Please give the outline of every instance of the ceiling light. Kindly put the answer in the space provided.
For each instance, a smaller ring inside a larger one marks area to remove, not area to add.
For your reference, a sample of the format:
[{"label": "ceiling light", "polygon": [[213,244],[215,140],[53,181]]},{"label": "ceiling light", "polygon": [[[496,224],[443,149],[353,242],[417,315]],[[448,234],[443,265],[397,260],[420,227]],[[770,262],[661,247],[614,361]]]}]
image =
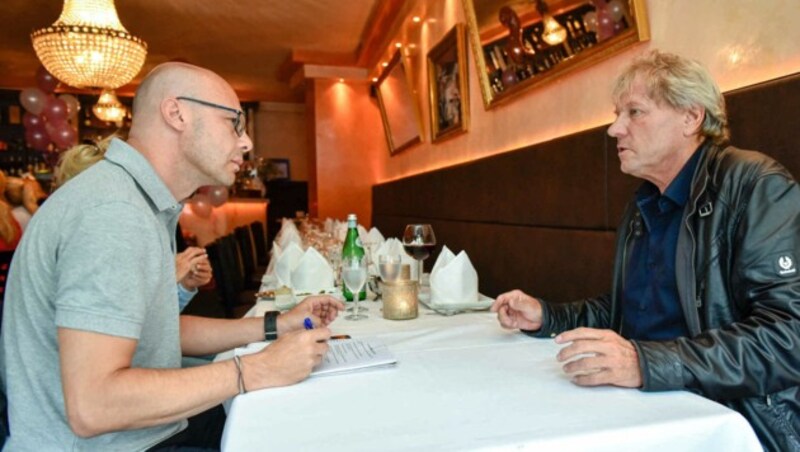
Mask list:
[{"label": "ceiling light", "polygon": [[379,80],[378,77],[373,77],[372,80],[373,83],[379,82],[377,81]]},{"label": "ceiling light", "polygon": [[412,19],[413,22],[418,23],[422,20],[421,19],[419,16],[413,16]]},{"label": "ceiling light", "polygon": [[128,33],[119,20],[114,4],[114,0],[65,0],[63,9],[58,20],[50,26],[33,32],[31,36],[36,54],[46,69],[62,82],[75,87],[98,87],[114,89],[131,81],[141,69],[144,62],[147,50],[147,44],[139,38]]},{"label": "ceiling light", "polygon": [[100,119],[107,122],[118,122],[122,121],[127,113],[127,109],[118,99],[114,91],[112,90],[103,90],[96,104],[92,108],[93,113]]},{"label": "ceiling light", "polygon": [[380,64],[384,67],[387,67],[388,66],[388,62],[384,62]]},{"label": "ceiling light", "polygon": [[398,42],[394,45],[398,48],[402,48],[402,43]]}]

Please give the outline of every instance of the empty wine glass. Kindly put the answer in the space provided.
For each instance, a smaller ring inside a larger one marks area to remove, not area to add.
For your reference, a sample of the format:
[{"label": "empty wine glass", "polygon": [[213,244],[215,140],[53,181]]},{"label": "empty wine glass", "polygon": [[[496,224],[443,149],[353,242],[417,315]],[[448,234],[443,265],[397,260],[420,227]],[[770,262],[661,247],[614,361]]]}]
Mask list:
[{"label": "empty wine glass", "polygon": [[422,282],[423,266],[423,261],[429,257],[436,243],[435,235],[431,224],[410,224],[406,226],[402,240],[405,252],[413,258],[418,261],[418,280],[421,286]]},{"label": "empty wine glass", "polygon": [[344,283],[354,296],[354,301],[353,312],[344,317],[348,320],[358,320],[365,319],[369,316],[360,312],[359,307],[360,293],[366,282],[367,278],[367,266],[365,257],[349,256],[342,259],[342,270],[341,268],[342,279]]},{"label": "empty wine glass", "polygon": [[401,269],[401,255],[380,255],[378,265],[379,272],[381,279],[385,282],[393,282],[398,279]]}]

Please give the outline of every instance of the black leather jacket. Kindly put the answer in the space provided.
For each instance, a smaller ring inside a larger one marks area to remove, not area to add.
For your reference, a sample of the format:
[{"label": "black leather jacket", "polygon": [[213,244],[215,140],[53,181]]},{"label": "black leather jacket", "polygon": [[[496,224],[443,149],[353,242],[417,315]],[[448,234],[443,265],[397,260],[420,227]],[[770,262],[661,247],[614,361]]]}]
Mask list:
[{"label": "black leather jacket", "polygon": [[[708,144],[700,148],[701,155],[693,179],[690,199],[686,206],[677,244],[676,275],[681,304],[691,336],[669,341],[632,341],[638,351],[644,391],[685,389],[695,392],[738,411],[748,419],[766,450],[800,451],[800,264],[800,187],[780,164],[760,153],[728,147],[724,149]],[[610,295],[564,304],[543,303],[543,327],[530,335],[545,337],[580,326],[621,330],[622,320],[621,298],[624,285],[627,252],[637,238],[638,209],[631,202],[618,230],[612,291]]]}]

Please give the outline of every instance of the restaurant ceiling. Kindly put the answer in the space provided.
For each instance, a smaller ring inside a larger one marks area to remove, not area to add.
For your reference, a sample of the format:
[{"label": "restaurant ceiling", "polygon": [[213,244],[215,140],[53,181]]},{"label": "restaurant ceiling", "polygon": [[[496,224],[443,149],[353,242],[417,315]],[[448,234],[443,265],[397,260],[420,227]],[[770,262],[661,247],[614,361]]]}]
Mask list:
[{"label": "restaurant ceiling", "polygon": [[[129,31],[147,42],[148,54],[144,67],[132,84],[120,89],[121,94],[130,94],[144,75],[157,64],[176,59],[210,68],[231,82],[243,100],[302,101],[302,90],[289,88],[289,78],[301,63],[332,65],[364,66],[364,62],[358,62],[364,36],[375,36],[366,29],[374,25],[373,10],[387,0],[210,0],[116,0],[116,6],[122,23]],[[0,29],[0,88],[22,88],[35,85],[34,75],[39,64],[31,44],[30,32],[56,22],[64,3],[59,0],[2,0],[4,24]]]}]

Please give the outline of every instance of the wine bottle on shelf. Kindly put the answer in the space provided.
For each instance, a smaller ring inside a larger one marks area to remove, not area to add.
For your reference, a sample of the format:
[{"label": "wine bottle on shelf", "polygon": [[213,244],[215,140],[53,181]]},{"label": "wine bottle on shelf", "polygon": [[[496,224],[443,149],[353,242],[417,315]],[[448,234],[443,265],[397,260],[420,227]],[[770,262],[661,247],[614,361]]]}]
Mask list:
[{"label": "wine bottle on shelf", "polygon": [[[358,223],[356,214],[349,214],[347,218],[348,224],[348,228],[342,251],[342,260],[348,257],[357,257],[361,258],[366,254],[359,236],[358,229]],[[343,284],[342,290],[344,298],[348,301],[353,301],[354,299],[352,292]],[[365,286],[358,295],[360,300],[366,299],[366,283]]]}]

